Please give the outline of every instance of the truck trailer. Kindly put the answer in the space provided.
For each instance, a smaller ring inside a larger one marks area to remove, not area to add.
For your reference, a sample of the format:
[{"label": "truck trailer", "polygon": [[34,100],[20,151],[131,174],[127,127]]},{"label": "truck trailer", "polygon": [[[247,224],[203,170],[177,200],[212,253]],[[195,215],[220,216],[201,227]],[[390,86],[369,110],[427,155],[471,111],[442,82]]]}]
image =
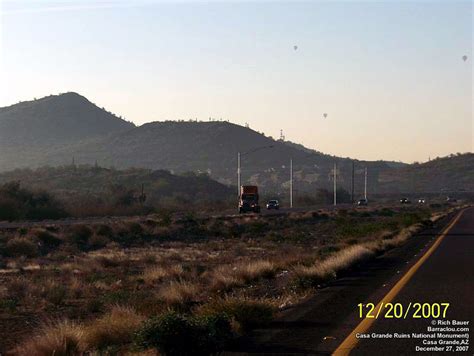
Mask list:
[{"label": "truck trailer", "polygon": [[258,188],[257,186],[240,186],[239,207],[239,213],[243,213],[250,212],[260,213],[259,199]]}]

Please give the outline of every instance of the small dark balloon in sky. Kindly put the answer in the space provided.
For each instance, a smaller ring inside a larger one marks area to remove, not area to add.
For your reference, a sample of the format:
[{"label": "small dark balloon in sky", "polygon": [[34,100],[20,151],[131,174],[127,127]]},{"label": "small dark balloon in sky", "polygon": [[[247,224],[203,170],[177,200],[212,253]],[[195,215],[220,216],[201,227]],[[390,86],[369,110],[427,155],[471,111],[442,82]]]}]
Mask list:
[{"label": "small dark balloon in sky", "polygon": [[469,58],[467,57],[469,56],[465,55],[462,57],[463,61],[465,61]]},{"label": "small dark balloon in sky", "polygon": [[324,118],[327,118],[328,114],[326,113],[323,114]]},{"label": "small dark balloon in sky", "polygon": [[299,48],[297,47],[299,46],[295,45],[293,47],[295,51]]}]

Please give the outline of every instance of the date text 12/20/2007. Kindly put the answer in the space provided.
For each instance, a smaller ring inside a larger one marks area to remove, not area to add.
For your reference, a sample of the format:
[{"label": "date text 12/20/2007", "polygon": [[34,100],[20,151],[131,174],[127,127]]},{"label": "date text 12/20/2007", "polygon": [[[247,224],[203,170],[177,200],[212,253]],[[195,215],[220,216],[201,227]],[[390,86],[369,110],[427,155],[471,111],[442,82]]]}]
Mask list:
[{"label": "date text 12/20/2007", "polygon": [[443,302],[437,303],[422,303],[416,302],[414,303],[410,302],[407,306],[400,303],[380,302],[377,306],[373,303],[358,303],[359,318],[367,318],[405,319],[410,318],[417,319],[446,318],[450,303]]}]

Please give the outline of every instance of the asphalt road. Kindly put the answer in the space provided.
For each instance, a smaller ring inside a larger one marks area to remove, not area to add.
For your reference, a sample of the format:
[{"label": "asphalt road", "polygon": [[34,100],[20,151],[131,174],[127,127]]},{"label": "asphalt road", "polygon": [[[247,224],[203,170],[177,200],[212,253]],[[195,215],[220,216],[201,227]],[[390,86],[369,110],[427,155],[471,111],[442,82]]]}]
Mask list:
[{"label": "asphalt road", "polygon": [[[425,318],[415,319],[409,316],[413,313],[409,312],[406,319],[397,319],[377,318],[365,333],[371,334],[371,339],[359,339],[350,352],[350,355],[378,355],[383,350],[383,355],[408,355],[421,354],[425,355],[460,354],[474,355],[474,345],[463,345],[462,340],[466,338],[453,339],[447,336],[432,338],[413,338],[413,333],[434,334],[427,329],[433,326],[444,328],[469,328],[469,331],[441,331],[442,334],[466,334],[474,337],[473,327],[474,319],[474,207],[463,211],[460,217],[452,226],[432,253],[419,267],[408,281],[392,299],[392,303],[401,303],[405,310],[410,303],[450,303],[445,317],[434,318],[430,313],[430,308],[426,307]],[[412,338],[372,338],[372,333],[381,334],[408,334]],[[459,345],[450,345],[451,349],[440,340],[457,340]],[[468,325],[454,325],[453,320],[468,322]],[[343,348],[338,348],[337,353],[344,354],[348,351]],[[417,346],[425,349],[416,351]],[[427,349],[430,347],[438,347],[438,349]],[[377,300],[372,303],[377,304]]]}]

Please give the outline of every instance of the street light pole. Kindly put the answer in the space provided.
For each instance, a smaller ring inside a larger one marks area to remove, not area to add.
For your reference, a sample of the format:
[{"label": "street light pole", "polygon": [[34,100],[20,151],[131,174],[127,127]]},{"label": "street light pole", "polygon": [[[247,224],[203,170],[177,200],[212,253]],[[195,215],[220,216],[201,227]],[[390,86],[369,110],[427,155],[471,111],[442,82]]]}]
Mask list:
[{"label": "street light pole", "polygon": [[365,172],[364,187],[364,198],[367,202],[367,167],[365,167]]},{"label": "street light pole", "polygon": [[334,163],[334,206],[338,205],[337,204],[337,163]]},{"label": "street light pole", "polygon": [[290,159],[290,208],[293,208],[293,161],[294,160]]},{"label": "street light pole", "polygon": [[237,180],[238,196],[240,196],[241,178],[241,154],[242,153],[238,152],[237,157]]}]

